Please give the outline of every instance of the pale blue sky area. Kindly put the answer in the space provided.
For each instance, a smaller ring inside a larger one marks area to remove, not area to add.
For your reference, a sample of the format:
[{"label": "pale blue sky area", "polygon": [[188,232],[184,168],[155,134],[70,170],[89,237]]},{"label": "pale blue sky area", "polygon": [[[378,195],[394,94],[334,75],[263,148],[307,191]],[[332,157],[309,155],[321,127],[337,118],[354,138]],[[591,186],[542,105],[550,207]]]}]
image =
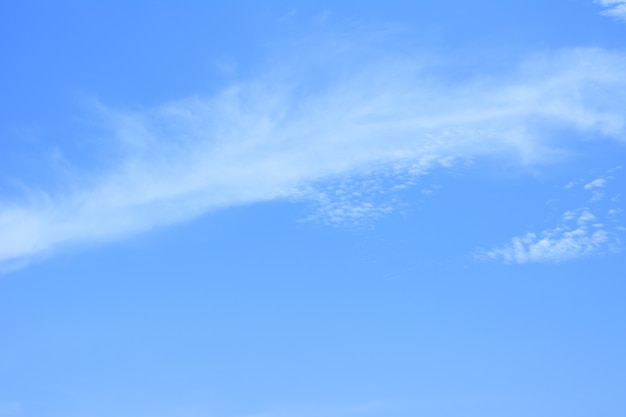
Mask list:
[{"label": "pale blue sky area", "polygon": [[226,5],[215,2],[2,2],[0,10],[0,417],[621,417],[626,415],[626,279],[626,220],[626,0],[557,0],[493,2],[236,2]]}]

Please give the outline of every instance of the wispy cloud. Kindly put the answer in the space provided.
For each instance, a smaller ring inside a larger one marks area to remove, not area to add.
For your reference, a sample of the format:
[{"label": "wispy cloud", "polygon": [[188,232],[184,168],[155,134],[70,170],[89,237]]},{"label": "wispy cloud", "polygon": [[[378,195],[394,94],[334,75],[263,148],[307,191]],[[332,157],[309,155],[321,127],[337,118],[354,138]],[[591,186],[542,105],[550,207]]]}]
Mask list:
[{"label": "wispy cloud", "polygon": [[584,189],[592,192],[591,201],[598,201],[604,198],[604,192],[601,190],[606,186],[608,179],[609,181],[612,177],[608,176],[605,178],[598,178],[584,185]]},{"label": "wispy cloud", "polygon": [[606,8],[602,13],[602,14],[620,19],[626,21],[626,0],[596,0],[596,3],[600,4]]},{"label": "wispy cloud", "polygon": [[[566,211],[562,214],[560,222],[557,227],[545,230],[537,234],[532,232],[515,237],[508,243],[490,250],[480,249],[474,253],[475,258],[483,260],[493,260],[509,263],[558,262],[580,258],[596,253],[605,253],[618,251],[622,244],[620,236],[622,230],[617,217],[621,211],[620,207],[607,209],[596,205],[594,208],[586,207]],[[597,189],[606,187],[613,177],[608,174],[589,182],[583,181],[582,189],[591,192],[591,196],[587,200],[587,204],[593,205],[603,198],[603,194],[599,197]],[[577,182],[570,182],[566,188],[570,189],[575,186]],[[608,171],[613,173],[616,169]]]},{"label": "wispy cloud", "polygon": [[502,247],[490,250],[477,252],[476,256],[481,259],[490,259],[502,261],[506,263],[553,262],[559,262],[579,258],[597,252],[605,251],[608,246],[615,245],[619,243],[616,237],[609,234],[600,223],[592,224],[597,218],[587,210],[580,212],[566,212],[563,216],[563,222],[559,227],[541,232],[540,234],[530,233],[512,239],[510,243]]},{"label": "wispy cloud", "polygon": [[606,185],[606,181],[608,181],[604,178],[599,178],[587,183],[584,187],[584,189],[589,190],[596,188],[602,188]]},{"label": "wispy cloud", "polygon": [[[33,187],[22,199],[0,202],[0,262],[20,262],[67,245],[113,238],[192,218],[210,210],[277,199],[307,199],[319,202],[319,215],[331,223],[379,215],[393,209],[393,199],[376,200],[374,187],[411,185],[431,168],[478,157],[506,158],[524,164],[544,162],[570,144],[558,140],[555,131],[561,128],[622,141],[626,140],[626,55],[597,49],[570,49],[523,59],[507,74],[478,73],[460,80],[446,77],[456,63],[420,57],[394,56],[386,52],[369,52],[350,63],[350,54],[359,49],[346,42],[333,42],[321,46],[314,62],[296,62],[287,58],[253,79],[236,83],[212,97],[192,97],[136,112],[122,112],[100,107],[101,115],[109,125],[117,159],[108,163],[108,169],[80,172],[63,191],[45,191]],[[374,180],[347,183],[344,179],[369,177]],[[334,57],[340,55],[345,64],[338,67]],[[375,178],[392,178],[384,183]]]}]

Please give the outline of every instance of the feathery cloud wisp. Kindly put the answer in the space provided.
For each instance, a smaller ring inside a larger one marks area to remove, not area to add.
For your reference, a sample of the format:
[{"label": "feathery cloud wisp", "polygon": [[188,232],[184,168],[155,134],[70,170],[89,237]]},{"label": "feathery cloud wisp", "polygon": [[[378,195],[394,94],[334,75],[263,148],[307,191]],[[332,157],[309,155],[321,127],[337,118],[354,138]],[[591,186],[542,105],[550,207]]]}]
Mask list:
[{"label": "feathery cloud wisp", "polygon": [[[597,207],[598,201],[603,198],[605,194],[599,193],[598,188],[605,188],[614,177],[608,174],[590,182],[582,181],[581,188],[592,193],[586,203],[594,208],[585,207],[574,210],[568,210],[562,214],[560,224],[556,227],[545,230],[538,234],[530,233],[515,237],[509,243],[490,250],[481,249],[475,252],[475,258],[485,260],[494,260],[510,263],[559,262],[583,257],[594,253],[613,252],[621,247],[620,233],[623,231],[617,216],[622,210],[617,208],[609,209]],[[592,210],[598,213],[607,213],[603,216],[592,214]],[[608,171],[614,172],[622,167],[618,167]],[[575,182],[569,182],[570,188],[574,186]]]},{"label": "feathery cloud wisp", "polygon": [[[253,80],[234,85],[211,98],[189,98],[140,112],[126,113],[103,109],[116,143],[119,159],[109,170],[81,173],[87,180],[67,192],[34,191],[21,202],[0,202],[0,262],[21,261],[65,245],[113,238],[189,219],[211,210],[281,198],[317,200],[322,214],[334,222],[392,211],[388,204],[380,204],[354,189],[339,199],[325,188],[328,181],[354,176],[388,176],[393,186],[409,185],[434,166],[448,166],[451,161],[485,156],[502,157],[528,163],[544,160],[555,149],[569,145],[554,138],[555,129],[563,128],[625,141],[626,75],[626,55],[595,49],[571,49],[526,59],[512,73],[501,75],[480,74],[464,80],[447,80],[445,64],[429,64],[425,59],[392,57],[381,52],[363,62],[321,75],[308,73],[304,65],[271,71]],[[331,53],[329,61],[316,67],[334,68]]]},{"label": "feathery cloud wisp", "polygon": [[596,0],[596,4],[597,3],[607,8],[601,13],[604,15],[614,17],[626,21],[626,0]]},{"label": "feathery cloud wisp", "polygon": [[586,184],[584,187],[585,190],[590,190],[596,188],[601,188],[605,186],[606,184],[606,179],[604,178],[598,178]]},{"label": "feathery cloud wisp", "polygon": [[486,251],[480,251],[475,255],[479,258],[497,260],[507,263],[556,262],[579,258],[602,250],[615,239],[599,224],[590,225],[596,218],[593,214],[585,210],[577,213],[569,211],[564,214],[562,225],[553,229],[543,231],[539,236],[533,232],[512,239],[510,243],[502,247]]}]

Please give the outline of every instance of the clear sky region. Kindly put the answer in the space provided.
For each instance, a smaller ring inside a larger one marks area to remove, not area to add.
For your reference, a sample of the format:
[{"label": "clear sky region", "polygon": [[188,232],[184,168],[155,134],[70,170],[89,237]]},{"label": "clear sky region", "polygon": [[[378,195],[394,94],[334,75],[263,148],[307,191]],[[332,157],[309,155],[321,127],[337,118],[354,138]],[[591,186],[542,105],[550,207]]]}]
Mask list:
[{"label": "clear sky region", "polygon": [[49,2],[4,0],[0,10],[0,417],[622,417],[626,415],[626,206],[626,0],[305,2],[263,1],[67,1]]}]

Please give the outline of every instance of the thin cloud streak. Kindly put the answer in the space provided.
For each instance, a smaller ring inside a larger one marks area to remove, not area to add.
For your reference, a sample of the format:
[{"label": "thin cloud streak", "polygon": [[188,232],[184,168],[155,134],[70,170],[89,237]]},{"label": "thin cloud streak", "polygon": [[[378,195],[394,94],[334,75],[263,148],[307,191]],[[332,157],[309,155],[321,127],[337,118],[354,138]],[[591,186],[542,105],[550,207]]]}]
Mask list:
[{"label": "thin cloud streak", "polygon": [[622,20],[626,22],[626,0],[598,0],[595,2],[607,8],[601,13],[604,15],[614,17],[618,19]]},{"label": "thin cloud streak", "polygon": [[597,219],[590,211],[585,210],[579,213],[569,211],[563,214],[563,224],[553,229],[543,231],[540,235],[529,233],[512,239],[510,243],[502,247],[486,251],[480,251],[476,254],[477,258],[501,261],[505,263],[513,263],[560,262],[575,259],[595,253],[599,253],[611,247],[619,245],[619,240],[604,229],[602,224],[591,224]]},{"label": "thin cloud streak", "polygon": [[626,55],[598,49],[571,49],[529,58],[507,75],[482,74],[452,82],[437,74],[451,70],[420,58],[394,57],[384,53],[375,54],[362,63],[333,73],[332,52],[329,61],[315,64],[328,72],[314,77],[301,66],[273,69],[253,80],[234,85],[211,98],[192,97],[140,112],[117,112],[101,106],[100,112],[110,126],[119,159],[106,171],[80,173],[86,179],[66,192],[48,193],[37,190],[20,202],[0,203],[0,262],[20,262],[67,245],[113,239],[164,225],[184,221],[216,209],[279,199],[314,200],[335,224],[343,218],[378,215],[394,209],[388,203],[378,206],[352,190],[351,198],[335,199],[326,187],[334,181],[355,176],[384,175],[393,178],[391,187],[409,186],[435,166],[449,166],[453,161],[487,156],[527,164],[548,161],[569,145],[555,134],[561,129],[626,141],[624,109],[626,105]]},{"label": "thin cloud streak", "polygon": [[[489,250],[479,249],[474,253],[474,257],[479,260],[489,260],[498,261],[508,264],[515,263],[519,264],[545,262],[554,263],[585,257],[592,254],[618,252],[623,244],[620,237],[623,231],[617,216],[621,211],[620,207],[609,209],[596,205],[605,195],[596,190],[605,188],[614,177],[608,174],[589,182],[583,181],[582,189],[592,194],[587,200],[587,206],[573,210],[568,210],[562,214],[560,222],[557,227],[545,230],[539,233],[527,233],[521,236],[516,236],[507,244]],[[614,172],[622,168],[618,167],[608,171]],[[568,189],[575,184],[570,181]]]},{"label": "thin cloud streak", "polygon": [[596,188],[603,188],[606,184],[606,179],[604,178],[598,178],[586,184],[584,187],[585,190],[590,190]]}]

